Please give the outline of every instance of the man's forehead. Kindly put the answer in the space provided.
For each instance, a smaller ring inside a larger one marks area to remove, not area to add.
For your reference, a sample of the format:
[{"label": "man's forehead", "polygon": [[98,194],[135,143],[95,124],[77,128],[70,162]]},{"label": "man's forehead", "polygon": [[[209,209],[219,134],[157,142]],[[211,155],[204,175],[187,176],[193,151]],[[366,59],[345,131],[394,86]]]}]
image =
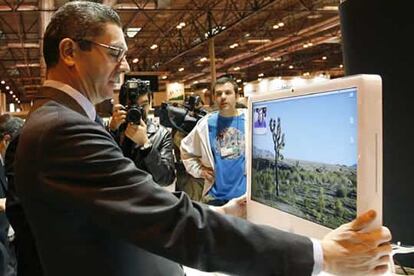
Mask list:
[{"label": "man's forehead", "polygon": [[103,34],[102,33],[102,38],[104,39],[113,46],[119,47],[122,48],[127,49],[127,46],[124,34],[121,27],[115,24],[111,23],[106,23],[105,30]]},{"label": "man's forehead", "polygon": [[216,91],[234,91],[234,87],[233,86],[230,82],[227,82],[223,84],[217,84],[215,88]]}]

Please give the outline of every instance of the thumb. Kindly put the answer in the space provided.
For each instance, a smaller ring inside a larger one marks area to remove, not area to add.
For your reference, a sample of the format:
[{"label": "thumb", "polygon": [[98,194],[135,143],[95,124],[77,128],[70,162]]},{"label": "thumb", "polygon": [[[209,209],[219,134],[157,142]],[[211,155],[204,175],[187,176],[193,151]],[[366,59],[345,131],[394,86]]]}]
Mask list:
[{"label": "thumb", "polygon": [[351,230],[358,231],[364,228],[370,224],[376,217],[376,212],[372,209],[360,215],[354,220],[350,223]]}]

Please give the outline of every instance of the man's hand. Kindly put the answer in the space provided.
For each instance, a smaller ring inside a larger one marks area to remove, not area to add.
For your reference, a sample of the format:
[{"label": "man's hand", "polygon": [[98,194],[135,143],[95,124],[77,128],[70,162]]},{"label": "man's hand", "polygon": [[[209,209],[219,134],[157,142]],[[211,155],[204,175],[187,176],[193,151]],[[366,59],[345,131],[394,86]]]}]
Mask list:
[{"label": "man's hand", "polygon": [[232,199],[224,205],[222,206],[213,206],[209,205],[209,208],[219,213],[223,214],[230,215],[242,218],[246,218],[246,197],[247,196],[243,195],[239,197]]},{"label": "man's hand", "polygon": [[245,195],[240,196],[240,197],[232,199],[224,205],[220,207],[223,208],[225,214],[235,216],[242,218],[246,218],[246,205],[247,201],[246,199],[246,195]]},{"label": "man's hand", "polygon": [[373,230],[368,230],[376,215],[375,211],[371,210],[357,217],[354,221],[343,225],[326,235],[321,242],[324,258],[324,271],[337,275],[377,275],[385,273],[388,269],[388,264],[390,260],[391,246],[389,242],[391,239],[391,234],[387,227],[380,227]]},{"label": "man's hand", "polygon": [[118,129],[121,124],[125,122],[127,113],[124,106],[120,104],[116,104],[113,109],[112,115],[110,119],[109,126],[110,130],[115,131]]},{"label": "man's hand", "polygon": [[201,171],[201,177],[209,181],[209,182],[213,182],[214,180],[214,171],[212,170],[213,169],[208,167],[202,166]]},{"label": "man's hand", "polygon": [[125,131],[125,135],[130,139],[136,144],[139,146],[141,146],[148,142],[147,127],[147,126],[143,120],[141,118],[140,125],[129,123]]}]

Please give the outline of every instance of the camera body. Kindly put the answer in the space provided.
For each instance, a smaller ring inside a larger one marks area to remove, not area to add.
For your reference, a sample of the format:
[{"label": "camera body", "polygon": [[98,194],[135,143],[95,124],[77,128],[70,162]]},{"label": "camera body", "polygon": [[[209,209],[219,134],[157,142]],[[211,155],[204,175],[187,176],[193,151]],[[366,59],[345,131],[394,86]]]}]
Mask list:
[{"label": "camera body", "polygon": [[192,95],[187,99],[186,103],[180,106],[164,102],[158,110],[157,115],[160,119],[161,125],[172,128],[181,132],[186,135],[192,130],[200,119],[208,113],[198,105],[202,104],[201,103],[201,97]]},{"label": "camera body", "polygon": [[146,113],[143,107],[137,105],[138,98],[143,95],[151,93],[149,83],[139,79],[133,78],[126,81],[121,87],[119,98],[119,102],[126,107],[127,114],[126,119],[126,123],[140,124],[141,119],[146,120]]}]

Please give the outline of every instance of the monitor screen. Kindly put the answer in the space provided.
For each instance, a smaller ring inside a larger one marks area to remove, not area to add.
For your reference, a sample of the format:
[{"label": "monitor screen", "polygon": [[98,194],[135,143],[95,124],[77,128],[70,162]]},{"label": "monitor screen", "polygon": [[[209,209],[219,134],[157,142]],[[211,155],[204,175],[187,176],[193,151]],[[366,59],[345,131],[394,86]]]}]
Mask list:
[{"label": "monitor screen", "polygon": [[272,93],[251,97],[249,104],[251,114],[249,122],[248,183],[248,219],[260,223],[268,224],[287,230],[320,238],[328,231],[354,219],[358,213],[374,207],[381,214],[382,194],[379,187],[381,164],[380,156],[381,128],[381,88],[380,79],[369,76],[357,76],[352,78],[337,79],[316,85],[305,86],[299,89]]}]

